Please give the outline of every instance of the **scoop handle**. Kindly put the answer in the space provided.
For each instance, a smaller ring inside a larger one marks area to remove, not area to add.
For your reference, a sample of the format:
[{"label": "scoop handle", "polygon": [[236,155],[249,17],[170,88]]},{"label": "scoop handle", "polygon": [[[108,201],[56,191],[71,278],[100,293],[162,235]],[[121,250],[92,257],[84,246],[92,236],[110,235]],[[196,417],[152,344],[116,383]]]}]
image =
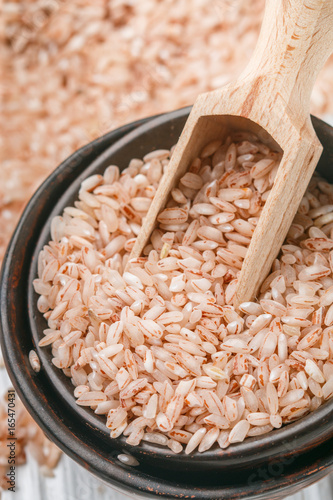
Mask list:
[{"label": "scoop handle", "polygon": [[267,86],[267,79],[271,84],[271,88],[266,90],[273,96],[279,93],[285,104],[294,113],[305,116],[309,114],[310,96],[317,76],[333,49],[333,0],[266,0],[265,12],[259,38],[253,55],[248,65],[242,74],[240,80],[258,80],[265,79],[265,86]]}]

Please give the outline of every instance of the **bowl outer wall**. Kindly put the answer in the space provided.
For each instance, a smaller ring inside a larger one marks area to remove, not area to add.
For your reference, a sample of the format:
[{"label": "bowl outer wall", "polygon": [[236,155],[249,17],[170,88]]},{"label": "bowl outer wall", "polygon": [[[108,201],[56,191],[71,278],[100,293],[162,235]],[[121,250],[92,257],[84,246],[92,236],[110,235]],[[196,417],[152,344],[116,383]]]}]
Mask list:
[{"label": "bowl outer wall", "polygon": [[[57,198],[63,193],[56,188],[59,184],[63,187],[64,181],[68,186],[81,174],[82,179],[92,170],[91,163],[103,161],[108,157],[108,152],[102,152],[109,145],[131,129],[131,125],[107,135],[91,144],[80,150],[62,164],[45,182],[31,200],[22,218],[10,244],[3,268],[1,305],[2,319],[2,343],[7,366],[20,395],[39,422],[50,433],[50,419],[54,418],[58,422],[64,418],[59,408],[59,398],[62,406],[75,421],[74,417],[78,407],[72,405],[73,397],[69,404],[66,397],[62,398],[58,393],[54,400],[54,404],[48,399],[42,397],[44,391],[44,395],[50,391],[50,381],[44,370],[37,376],[33,375],[27,361],[27,354],[32,347],[30,331],[23,336],[22,329],[23,325],[35,320],[35,312],[30,307],[28,317],[25,312],[26,306],[26,298],[22,292],[22,286],[27,287],[27,274],[31,271],[29,257],[36,254],[35,248],[37,235],[45,230],[45,225],[50,216],[50,205],[55,207],[52,212],[57,213]],[[223,464],[229,455],[229,463],[237,468],[237,458],[245,466],[251,462],[255,465],[257,459],[261,457],[270,459],[275,455],[271,453],[266,456],[260,450],[256,454],[253,444],[248,443],[243,450],[240,446],[237,452],[223,452],[220,457],[217,453],[211,455],[207,462],[198,453],[190,457],[189,464],[189,470],[193,470],[194,461],[201,467],[206,463],[212,465],[212,460],[217,465]],[[320,419],[309,422],[309,426],[315,428],[315,436],[310,449],[327,439],[327,423],[325,415],[318,426]],[[282,440],[284,456],[287,459],[297,447],[299,440],[291,449],[290,444],[297,433],[291,431],[286,439]],[[185,119],[189,110],[182,110],[160,117],[159,122],[174,120],[176,124]],[[102,442],[105,438],[105,431],[97,429],[94,421],[81,425],[86,432],[91,428]],[[148,452],[156,461],[156,447],[143,448],[140,452],[142,461]],[[274,448],[274,436],[277,432],[263,439],[264,449]],[[118,453],[120,449],[131,450],[132,454],[136,454],[133,448],[122,443],[113,452]],[[171,465],[173,458],[166,451],[163,456],[163,462],[167,461]],[[119,463],[113,456],[111,451],[110,455],[112,459],[113,469],[119,468]],[[306,448],[306,440],[300,444],[303,452]],[[66,435],[66,428],[70,432],[71,428],[70,424],[63,429]],[[23,324],[18,325],[18,319],[23,319]],[[39,393],[40,398],[34,398],[34,393]],[[183,457],[177,457],[180,466]],[[333,141],[328,134],[325,140]],[[324,124],[323,128],[325,133],[328,126]],[[53,440],[58,434],[51,433]],[[296,424],[293,424],[284,429],[290,429]],[[12,309],[11,318],[7,312]],[[32,394],[26,394],[29,387]],[[141,475],[137,470],[136,479]],[[15,331],[14,339],[10,331]],[[85,433],[88,445],[89,436]],[[94,460],[91,456],[90,467]],[[120,468],[124,473],[124,468],[121,464]],[[247,454],[252,450],[252,457]],[[131,124],[134,128],[139,124]],[[40,202],[44,195],[44,202]],[[45,204],[49,207],[46,211]],[[20,327],[21,331],[16,328]]]}]

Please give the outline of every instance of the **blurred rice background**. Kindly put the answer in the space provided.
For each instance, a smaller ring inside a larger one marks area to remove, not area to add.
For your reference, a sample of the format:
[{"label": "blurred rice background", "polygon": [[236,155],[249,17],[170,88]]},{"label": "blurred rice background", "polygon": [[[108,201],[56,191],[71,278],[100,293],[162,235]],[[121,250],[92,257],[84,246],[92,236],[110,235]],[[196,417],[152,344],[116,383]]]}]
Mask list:
[{"label": "blurred rice background", "polygon": [[[64,159],[79,147],[108,131],[136,119],[191,104],[198,93],[219,87],[238,75],[250,56],[255,45],[262,16],[264,0],[78,0],[27,0],[21,1],[5,0],[2,6],[1,51],[3,62],[1,121],[2,180],[0,184],[0,263],[11,233],[26,202],[45,177]],[[312,112],[323,118],[333,112],[333,57],[319,76],[313,95]]]}]

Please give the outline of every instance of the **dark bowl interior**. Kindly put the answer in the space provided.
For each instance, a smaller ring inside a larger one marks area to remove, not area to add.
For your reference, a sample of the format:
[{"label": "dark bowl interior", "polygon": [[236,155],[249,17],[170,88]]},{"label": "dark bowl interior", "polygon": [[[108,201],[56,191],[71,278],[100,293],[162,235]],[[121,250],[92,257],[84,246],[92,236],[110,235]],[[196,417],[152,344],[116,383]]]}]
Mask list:
[{"label": "dark bowl interior", "polygon": [[[50,238],[50,219],[61,212],[64,207],[73,204],[83,179],[94,173],[102,173],[108,165],[115,164],[124,169],[132,157],[141,157],[153,149],[168,148],[176,143],[190,110],[185,109],[133,123],[106,135],[81,149],[60,165],[42,185],[30,201],[20,221],[9,246],[2,270],[1,295],[1,342],[8,371],[17,390],[24,403],[45,432],[67,453],[101,478],[117,487],[133,492],[153,495],[160,494],[170,498],[188,494],[194,498],[265,498],[266,492],[279,488],[278,495],[284,495],[297,476],[298,487],[323,475],[333,466],[333,402],[327,402],[315,412],[294,423],[260,438],[252,438],[223,450],[216,448],[202,454],[174,455],[167,449],[145,443],[137,447],[128,446],[123,437],[111,441],[105,422],[105,417],[96,415],[89,409],[76,406],[71,381],[51,363],[50,348],[39,349],[38,342],[47,323],[36,308],[37,297],[31,285],[37,273],[37,254]],[[333,158],[333,128],[313,116],[313,125],[324,147],[324,151],[317,169],[329,181],[333,182],[333,172],[330,168]],[[42,370],[38,375],[31,371],[27,354],[33,348],[37,351],[42,363]],[[140,465],[134,469],[119,462],[116,456],[121,452],[129,453],[137,458]],[[266,473],[267,478],[258,476],[259,467],[268,469],[273,464],[280,464],[281,473]],[[269,498],[280,498],[271,493]]]}]

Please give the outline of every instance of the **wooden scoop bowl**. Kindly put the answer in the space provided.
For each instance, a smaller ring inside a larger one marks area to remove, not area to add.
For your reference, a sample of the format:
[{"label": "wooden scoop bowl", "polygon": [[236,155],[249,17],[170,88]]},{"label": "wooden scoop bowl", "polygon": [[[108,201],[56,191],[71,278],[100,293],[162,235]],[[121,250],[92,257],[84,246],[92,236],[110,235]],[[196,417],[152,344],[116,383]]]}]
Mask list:
[{"label": "wooden scoop bowl", "polygon": [[170,192],[206,144],[212,140],[225,138],[230,130],[245,130],[256,133],[261,141],[283,154],[274,185],[264,207],[249,247],[240,273],[234,306],[255,297],[262,281],[268,273],[285,237],[322,152],[322,147],[311,124],[309,112],[310,96],[316,78],[333,48],[333,0],[267,0],[264,18],[258,42],[252,58],[246,69],[238,80],[221,89],[200,95],[197,99],[186,123],[167,170],[161,181],[132,251],[131,258],[139,257],[155,226],[157,216],[166,203]]}]

